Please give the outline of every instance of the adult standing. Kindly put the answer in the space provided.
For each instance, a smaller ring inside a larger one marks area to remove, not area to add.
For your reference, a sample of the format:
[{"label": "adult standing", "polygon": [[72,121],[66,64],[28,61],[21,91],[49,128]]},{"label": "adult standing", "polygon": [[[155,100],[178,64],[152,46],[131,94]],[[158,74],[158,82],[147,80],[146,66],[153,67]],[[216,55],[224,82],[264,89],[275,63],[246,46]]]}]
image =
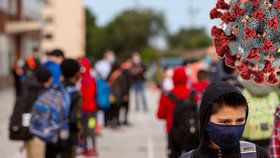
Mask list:
[{"label": "adult standing", "polygon": [[105,126],[107,126],[107,124],[109,120],[110,114],[109,116],[110,102],[110,89],[109,85],[107,81],[108,78],[111,73],[112,69],[112,65],[114,64],[116,60],[115,53],[111,50],[107,51],[106,51],[104,55],[102,60],[98,61],[95,65],[95,74],[97,86],[97,95],[96,99],[99,109],[99,110],[103,110],[98,112],[98,116],[97,117],[99,123],[97,125],[98,129],[102,123],[100,122],[99,121],[104,119]]},{"label": "adult standing", "polygon": [[148,109],[146,102],[144,87],[145,81],[144,72],[145,74],[145,67],[141,60],[141,57],[139,52],[135,52],[134,54],[133,52],[132,60],[133,64],[132,68],[133,82],[133,87],[135,92],[136,110],[137,111],[141,110],[140,109],[140,105],[142,100],[143,107],[146,112]]},{"label": "adult standing", "polygon": [[103,80],[107,80],[111,72],[112,66],[115,63],[116,59],[114,51],[110,50],[108,51],[106,51],[102,60],[98,61],[95,66],[95,70],[98,78],[102,79]]}]

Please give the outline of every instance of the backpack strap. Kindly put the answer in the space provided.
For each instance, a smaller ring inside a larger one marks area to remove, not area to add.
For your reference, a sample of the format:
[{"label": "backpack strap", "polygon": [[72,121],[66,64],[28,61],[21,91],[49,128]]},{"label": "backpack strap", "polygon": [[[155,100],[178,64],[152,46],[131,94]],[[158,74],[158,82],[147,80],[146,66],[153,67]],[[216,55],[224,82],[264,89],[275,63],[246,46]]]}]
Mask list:
[{"label": "backpack strap", "polygon": [[193,158],[194,156],[195,150],[196,149],[192,150],[186,153],[179,157],[180,158]]},{"label": "backpack strap", "polygon": [[78,90],[76,86],[68,86],[70,87],[66,87],[66,91],[70,94],[72,94],[72,93],[77,91]]},{"label": "backpack strap", "polygon": [[[244,141],[240,141],[240,146],[241,158],[257,158],[257,154],[256,145],[253,143],[248,142]],[[180,158],[193,158],[194,156],[195,150],[192,150],[188,152],[179,157]]]},{"label": "backpack strap", "polygon": [[65,108],[62,114],[61,118],[63,121],[64,122],[68,122],[69,120],[68,121],[69,114],[71,107],[71,94],[77,91],[78,90],[76,86],[67,86],[67,87],[62,84],[58,87],[58,89],[56,90],[60,91],[63,96],[62,96],[64,100],[65,105],[64,106],[63,108]]},{"label": "backpack strap", "polygon": [[174,103],[175,102],[176,105],[179,105],[183,102],[189,102],[187,101],[195,102],[196,91],[194,90],[192,90],[190,94],[190,96],[185,99],[181,100],[183,99],[180,99],[175,95],[171,92],[169,91],[164,91],[162,92],[163,94],[164,95],[171,99]]},{"label": "backpack strap", "polygon": [[256,145],[253,143],[248,142],[244,141],[240,141],[240,148],[241,158],[257,158],[257,154]]},{"label": "backpack strap", "polygon": [[166,96],[172,100],[174,102],[175,102],[176,105],[180,105],[183,101],[184,100],[179,99],[177,96],[170,92],[168,92]]},{"label": "backpack strap", "polygon": [[189,99],[191,102],[195,102],[195,97],[197,92],[194,90],[192,90],[190,95]]}]

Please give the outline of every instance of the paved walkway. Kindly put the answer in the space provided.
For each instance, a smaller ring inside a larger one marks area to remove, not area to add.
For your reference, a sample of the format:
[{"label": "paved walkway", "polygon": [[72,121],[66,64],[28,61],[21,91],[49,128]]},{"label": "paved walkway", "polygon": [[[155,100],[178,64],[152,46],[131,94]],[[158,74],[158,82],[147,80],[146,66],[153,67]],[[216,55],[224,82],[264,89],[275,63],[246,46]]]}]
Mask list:
[{"label": "paved walkway", "polygon": [[164,128],[164,124],[162,121],[158,121],[155,117],[156,107],[157,109],[158,94],[147,91],[146,95],[147,97],[149,108],[149,112],[135,112],[135,107],[131,106],[130,118],[132,125],[131,127],[123,127],[117,131],[113,131],[109,129],[104,130],[103,134],[98,140],[98,146],[100,154],[100,158],[110,158],[108,157],[123,158],[165,158],[165,148],[166,146]]},{"label": "paved walkway", "polygon": [[[158,97],[159,97],[157,92],[146,91],[146,94],[148,102],[149,108],[149,112],[135,112],[135,107],[132,102],[130,113],[130,118],[132,125],[131,127],[122,127],[116,130],[108,129],[104,129],[102,135],[98,138],[97,143],[99,155],[98,158],[111,158],[109,157],[119,158],[166,158],[165,153],[166,144],[166,140],[164,130],[164,121],[159,121],[155,118],[155,114],[157,106]],[[0,102],[1,100],[0,109],[0,144],[1,158],[20,158],[19,154],[19,150],[22,144],[21,142],[13,142],[9,141],[8,136],[8,127],[9,117],[11,113],[13,105],[13,94],[11,88],[6,90],[0,91]]]},{"label": "paved walkway", "polygon": [[19,142],[11,142],[8,138],[8,128],[9,118],[11,114],[13,109],[14,103],[13,91],[10,89],[5,89],[1,91],[0,92],[0,144],[1,158],[12,158],[19,150],[23,143]]}]

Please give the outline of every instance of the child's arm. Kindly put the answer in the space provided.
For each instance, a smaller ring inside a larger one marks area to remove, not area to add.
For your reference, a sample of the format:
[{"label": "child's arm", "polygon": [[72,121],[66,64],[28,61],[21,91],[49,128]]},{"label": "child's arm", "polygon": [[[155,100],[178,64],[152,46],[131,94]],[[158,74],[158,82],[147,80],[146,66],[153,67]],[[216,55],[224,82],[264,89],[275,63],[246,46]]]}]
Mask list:
[{"label": "child's arm", "polygon": [[75,124],[79,123],[79,120],[80,122],[82,116],[81,112],[82,112],[81,104],[82,98],[79,92],[72,94],[71,97],[71,104],[70,123],[74,123]]},{"label": "child's arm", "polygon": [[157,117],[160,119],[166,119],[167,117],[167,111],[166,102],[164,98],[166,97],[162,95],[160,98],[158,111],[157,112]]}]

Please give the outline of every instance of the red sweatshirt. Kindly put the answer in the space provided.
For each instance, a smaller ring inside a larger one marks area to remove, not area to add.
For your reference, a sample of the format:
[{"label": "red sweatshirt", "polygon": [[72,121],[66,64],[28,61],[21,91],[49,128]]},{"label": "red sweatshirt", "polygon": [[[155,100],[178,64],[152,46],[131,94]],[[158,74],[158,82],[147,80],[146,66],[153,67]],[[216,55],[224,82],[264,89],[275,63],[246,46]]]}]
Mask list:
[{"label": "red sweatshirt", "polygon": [[82,110],[85,112],[94,112],[97,110],[97,106],[95,98],[96,98],[96,85],[95,80],[91,75],[90,73],[91,65],[89,60],[85,58],[80,58],[79,60],[81,64],[84,69],[84,71],[82,74],[81,86],[82,100]]},{"label": "red sweatshirt", "polygon": [[209,81],[199,81],[195,83],[195,85],[194,83],[192,87],[196,92],[203,93],[206,88],[207,88],[210,83]]},{"label": "red sweatshirt", "polygon": [[[185,99],[190,96],[191,90],[186,87],[188,78],[186,74],[185,69],[184,67],[180,67],[175,69],[173,77],[174,87],[172,91],[171,92],[179,98],[181,99]],[[157,112],[157,117],[160,119],[164,119],[166,122],[166,130],[169,135],[173,122],[173,114],[175,109],[175,105],[172,100],[162,94],[160,98],[158,111]],[[196,100],[198,99],[196,96]]]}]

